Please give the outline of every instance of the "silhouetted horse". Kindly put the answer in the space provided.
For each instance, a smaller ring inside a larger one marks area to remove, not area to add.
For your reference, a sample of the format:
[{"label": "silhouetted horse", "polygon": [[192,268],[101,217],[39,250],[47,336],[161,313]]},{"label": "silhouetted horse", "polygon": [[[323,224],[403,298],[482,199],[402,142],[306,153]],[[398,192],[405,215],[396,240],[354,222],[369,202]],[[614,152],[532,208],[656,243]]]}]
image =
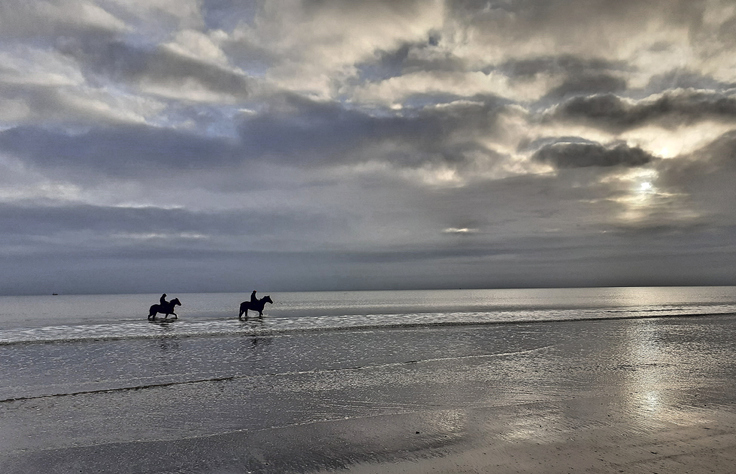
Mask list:
[{"label": "silhouetted horse", "polygon": [[261,317],[262,319],[265,303],[269,303],[273,304],[273,302],[269,296],[266,296],[254,302],[247,301],[240,303],[240,308],[239,319],[243,320],[242,315],[245,314],[245,320],[249,319],[248,318],[248,310],[254,311],[258,311],[260,319]]},{"label": "silhouetted horse", "polygon": [[175,306],[182,306],[178,298],[176,298],[165,304],[155,304],[151,306],[149,311],[148,320],[154,320],[157,313],[165,314],[166,320],[170,314],[174,315],[177,320],[178,318],[177,314],[173,311]]}]

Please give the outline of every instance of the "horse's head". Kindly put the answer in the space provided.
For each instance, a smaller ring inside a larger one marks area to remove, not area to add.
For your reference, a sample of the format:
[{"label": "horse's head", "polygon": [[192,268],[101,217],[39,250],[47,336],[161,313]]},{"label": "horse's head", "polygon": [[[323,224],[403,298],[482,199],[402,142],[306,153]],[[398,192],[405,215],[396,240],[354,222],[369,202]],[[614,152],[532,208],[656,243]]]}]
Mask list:
[{"label": "horse's head", "polygon": [[172,300],[169,302],[173,305],[171,306],[181,306],[181,304],[178,298],[176,298]]},{"label": "horse's head", "polygon": [[273,304],[273,302],[270,296],[266,296],[261,300],[265,302]]}]

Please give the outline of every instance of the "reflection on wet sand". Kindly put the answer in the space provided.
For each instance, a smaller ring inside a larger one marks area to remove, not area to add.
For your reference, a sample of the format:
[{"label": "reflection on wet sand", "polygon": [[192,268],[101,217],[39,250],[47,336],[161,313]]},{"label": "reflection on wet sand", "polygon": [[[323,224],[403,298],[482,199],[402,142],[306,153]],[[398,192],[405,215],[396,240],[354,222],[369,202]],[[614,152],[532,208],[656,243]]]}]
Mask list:
[{"label": "reflection on wet sand", "polygon": [[[706,371],[713,368],[714,362],[707,353],[688,352],[689,344],[697,335],[700,328],[693,324],[687,325],[689,330],[683,331],[682,325],[658,320],[641,320],[627,326],[626,333],[627,350],[626,355],[633,370],[627,374],[625,391],[626,413],[631,419],[631,424],[640,426],[641,430],[649,430],[669,424],[689,426],[713,422],[712,417],[698,407],[692,405],[693,399],[693,390],[698,391],[697,381],[701,376],[700,370]],[[674,338],[672,334],[682,334],[683,338]],[[712,344],[717,345],[720,341],[714,340]]]},{"label": "reflection on wet sand", "polygon": [[[411,462],[392,472],[453,472],[464,469],[471,472],[650,472],[685,472],[706,462],[717,473],[736,447],[736,396],[731,389],[736,369],[736,316],[681,319],[586,321],[486,326],[357,330],[260,335],[145,339],[129,341],[96,341],[63,345],[43,344],[19,345],[2,353],[5,401],[0,403],[0,466],[7,472],[42,472],[50,466],[81,461],[89,471],[117,472],[110,459],[135,459],[140,472],[181,470],[182,466],[202,472],[273,472],[340,471],[391,472],[398,462]],[[30,377],[24,367],[59,356],[67,365],[46,367],[43,377]],[[73,428],[67,429],[64,420],[74,420]],[[165,363],[150,363],[163,354]]]}]

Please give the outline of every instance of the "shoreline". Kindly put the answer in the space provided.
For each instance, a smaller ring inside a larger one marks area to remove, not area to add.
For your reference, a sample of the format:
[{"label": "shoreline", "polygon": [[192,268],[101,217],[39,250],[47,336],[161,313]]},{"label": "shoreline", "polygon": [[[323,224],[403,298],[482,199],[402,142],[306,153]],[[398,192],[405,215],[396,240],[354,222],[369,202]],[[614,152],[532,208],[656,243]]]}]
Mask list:
[{"label": "shoreline", "polygon": [[[49,344],[103,341],[115,341],[157,339],[163,338],[178,339],[205,337],[234,337],[243,336],[264,337],[286,335],[298,333],[325,333],[349,331],[418,329],[509,326],[514,325],[567,323],[586,322],[634,320],[727,317],[736,316],[736,312],[730,312],[641,315],[564,318],[506,320],[476,321],[448,321],[405,323],[363,324],[339,326],[309,327],[270,327],[266,328],[251,326],[252,331],[246,330],[213,330],[207,332],[157,333],[106,336],[101,334],[84,336],[77,335],[43,339],[0,340],[0,347],[27,344]],[[253,322],[264,325],[264,319],[241,321],[234,318],[211,320],[204,320],[196,319],[139,321],[142,326],[154,324],[160,327],[169,329],[169,324],[192,323],[198,325],[213,323],[249,324]],[[95,323],[86,325],[63,326],[50,326],[0,330],[0,338],[4,331],[11,333],[27,333],[31,331],[42,331],[49,329],[89,327],[97,329],[105,325],[115,327],[121,325],[114,323]],[[272,320],[294,321],[292,318],[269,318]],[[372,316],[397,316],[381,314]],[[309,321],[312,319],[308,317],[303,319]],[[352,315],[362,317],[363,315]]]}]

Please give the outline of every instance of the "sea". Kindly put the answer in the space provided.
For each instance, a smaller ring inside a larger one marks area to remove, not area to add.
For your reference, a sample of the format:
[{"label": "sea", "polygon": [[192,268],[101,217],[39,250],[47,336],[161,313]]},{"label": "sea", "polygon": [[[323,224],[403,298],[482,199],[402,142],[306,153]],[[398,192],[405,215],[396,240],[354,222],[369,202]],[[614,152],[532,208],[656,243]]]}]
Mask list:
[{"label": "sea", "polygon": [[329,330],[484,325],[599,319],[697,316],[736,313],[736,286],[707,287],[631,287],[543,289],[478,289],[382,291],[300,292],[265,292],[257,296],[271,296],[274,304],[266,304],[262,318],[251,311],[246,321],[238,317],[240,302],[249,300],[249,293],[186,293],[168,295],[169,300],[177,297],[183,304],[177,308],[177,318],[158,315],[154,322],[147,319],[149,306],[158,303],[158,294],[5,296],[0,298],[0,345],[98,340],[229,335],[259,335]]},{"label": "sea", "polygon": [[[424,450],[446,450],[455,443],[474,442],[473,433],[492,433],[493,442],[586,429],[588,421],[560,414],[562,404],[584,397],[612,401],[610,408],[645,433],[688,408],[723,404],[736,372],[736,287],[683,287],[312,292],[259,292],[259,297],[271,296],[261,318],[251,312],[247,320],[238,319],[240,302],[249,300],[250,293],[168,293],[168,299],[178,298],[177,318],[147,320],[150,305],[157,304],[160,294],[0,296],[0,472],[304,472],[345,468],[357,462],[393,459]],[[553,415],[529,419],[531,407],[547,406]],[[487,425],[503,413],[506,421],[490,431]]]}]

